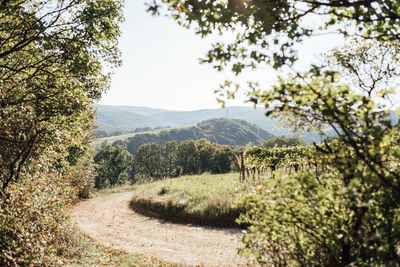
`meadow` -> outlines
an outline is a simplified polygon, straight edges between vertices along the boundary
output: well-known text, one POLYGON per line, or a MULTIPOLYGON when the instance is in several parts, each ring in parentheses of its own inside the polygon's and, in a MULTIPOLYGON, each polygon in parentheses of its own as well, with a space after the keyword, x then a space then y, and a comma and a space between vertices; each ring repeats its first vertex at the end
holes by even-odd
POLYGON ((240 207, 235 207, 235 203, 243 196, 247 189, 246 184, 239 182, 239 173, 227 173, 214 175, 210 174, 194 175, 190 175, 177 178, 164 179, 149 183, 138 185, 135 187, 134 194, 130 204, 133 209, 140 212, 168 219, 183 222, 190 222, 211 225, 231 226, 236 225, 234 221, 239 215, 241 211, 240 207))

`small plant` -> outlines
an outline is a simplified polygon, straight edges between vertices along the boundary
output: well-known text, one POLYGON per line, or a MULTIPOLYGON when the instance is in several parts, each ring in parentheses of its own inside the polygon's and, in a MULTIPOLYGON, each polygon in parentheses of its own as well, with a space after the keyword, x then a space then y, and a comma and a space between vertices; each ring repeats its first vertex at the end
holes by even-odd
POLYGON ((169 189, 166 185, 162 185, 158 193, 158 195, 162 195, 166 194, 169 190, 169 189))

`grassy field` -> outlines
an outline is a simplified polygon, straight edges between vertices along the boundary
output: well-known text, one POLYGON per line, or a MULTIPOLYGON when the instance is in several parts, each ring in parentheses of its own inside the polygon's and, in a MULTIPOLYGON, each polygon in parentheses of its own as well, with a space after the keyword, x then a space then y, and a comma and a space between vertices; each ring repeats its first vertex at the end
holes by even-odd
POLYGON ((146 209, 157 214, 162 214, 167 216, 176 216, 184 219, 188 217, 193 217, 201 220, 214 221, 228 221, 233 223, 239 214, 240 210, 231 206, 242 196, 245 191, 246 185, 239 183, 239 173, 231 173, 227 174, 212 175, 208 174, 185 176, 178 178, 174 178, 162 180, 137 186, 134 191, 134 196, 131 202, 131 207, 136 210, 138 209, 146 209))
POLYGON ((119 140, 124 141, 131 137, 134 137, 135 135, 142 134, 157 134, 161 132, 161 131, 178 130, 176 129, 189 128, 187 127, 177 127, 173 128, 168 128, 158 129, 142 132, 132 133, 114 136, 99 138, 98 138, 93 141, 93 145, 96 149, 99 148, 102 143, 106 142, 107 144, 111 144, 116 141, 119 140))
POLYGON ((118 140, 122 140, 123 141, 138 134, 149 133, 153 133, 156 131, 160 131, 158 130, 153 130, 155 131, 142 132, 125 134, 121 135, 106 137, 102 138, 98 138, 93 141, 93 146, 97 149, 102 144, 105 142, 107 144, 111 144, 116 141, 118 140))

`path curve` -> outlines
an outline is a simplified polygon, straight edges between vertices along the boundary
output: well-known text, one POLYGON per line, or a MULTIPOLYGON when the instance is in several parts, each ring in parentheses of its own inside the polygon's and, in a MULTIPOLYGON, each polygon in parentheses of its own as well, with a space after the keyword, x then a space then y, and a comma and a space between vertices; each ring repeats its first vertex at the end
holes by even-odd
POLYGON ((94 198, 80 203, 72 210, 71 217, 72 222, 84 233, 103 245, 131 253, 137 253, 155 258, 165 262, 187 265, 222 266, 245 266, 244 260, 237 255, 237 249, 240 245, 241 230, 235 229, 218 229, 206 227, 190 227, 185 225, 170 223, 140 215, 131 210, 128 205, 133 193, 129 192, 111 194, 94 198))

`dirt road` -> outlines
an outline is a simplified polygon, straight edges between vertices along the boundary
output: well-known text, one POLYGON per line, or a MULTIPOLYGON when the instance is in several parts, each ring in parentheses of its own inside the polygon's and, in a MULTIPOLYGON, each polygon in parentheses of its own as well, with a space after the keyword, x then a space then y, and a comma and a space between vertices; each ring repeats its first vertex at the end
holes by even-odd
POLYGON ((240 244, 239 239, 242 231, 234 229, 218 229, 203 227, 191 227, 180 224, 174 224, 146 217, 138 214, 129 209, 128 204, 132 196, 131 192, 111 194, 95 198, 82 202, 73 209, 71 216, 72 222, 82 231, 98 242, 106 246, 132 253, 138 253, 147 256, 153 257, 165 262, 187 265, 222 266, 240 266, 245 265, 243 260, 237 254, 237 248, 240 244))

